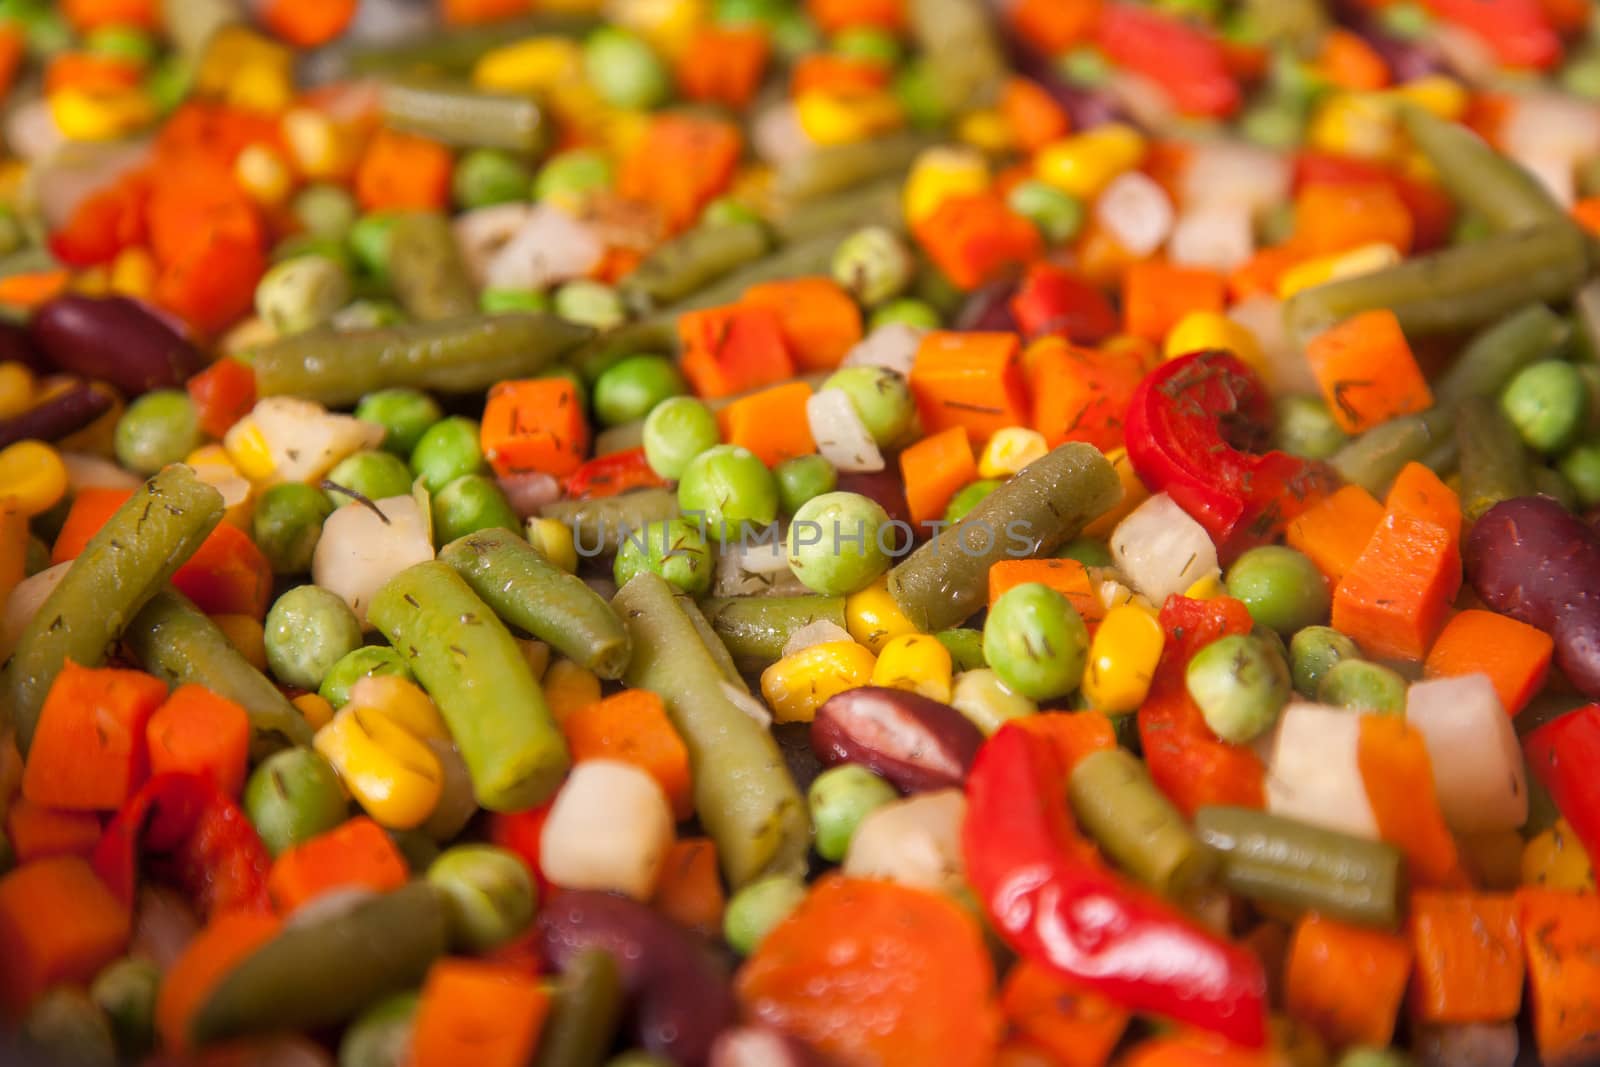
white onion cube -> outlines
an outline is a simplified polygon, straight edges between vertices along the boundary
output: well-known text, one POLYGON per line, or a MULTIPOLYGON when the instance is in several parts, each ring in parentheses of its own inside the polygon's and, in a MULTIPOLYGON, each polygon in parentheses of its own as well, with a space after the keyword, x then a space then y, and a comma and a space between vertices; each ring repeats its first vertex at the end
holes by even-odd
POLYGON ((964 875, 960 835, 967 807, 963 793, 955 788, 920 794, 879 807, 863 819, 852 838, 842 867, 845 876, 885 880, 930 891, 953 891, 961 887, 964 875))
POLYGON ((1357 759, 1361 716, 1351 710, 1304 702, 1292 702, 1283 712, 1275 732, 1267 742, 1266 800, 1270 813, 1375 841, 1380 836, 1357 759))
POLYGON ((648 900, 653 893, 675 830, 669 804, 659 784, 649 774, 632 765, 618 761, 599 759, 577 763, 557 794, 541 834, 540 859, 546 878, 562 888, 616 891, 638 900, 648 900))
POLYGON ((1218 559, 1215 547, 1207 531, 1165 493, 1152 495, 1119 523, 1111 535, 1110 549, 1118 570, 1136 590, 1156 605, 1163 603, 1169 595, 1182 593, 1199 580, 1218 571, 1218 559))
POLYGON ((1528 796, 1522 752, 1509 716, 1503 709, 1489 677, 1483 674, 1471 674, 1416 683, 1408 691, 1406 720, 1423 735, 1429 753, 1437 795, 1446 822, 1456 833, 1474 833, 1521 828, 1528 815, 1528 796))
POLYGON ((385 498, 368 504, 358 502, 339 507, 326 520, 313 555, 312 574, 314 583, 342 597, 365 627, 367 610, 374 595, 390 578, 409 567, 434 558, 430 517, 424 513, 415 496, 385 498))
POLYGON ((862 421, 847 393, 841 388, 828 388, 815 393, 808 399, 806 408, 809 427, 820 454, 839 470, 845 472, 871 472, 885 469, 885 461, 878 446, 862 421))

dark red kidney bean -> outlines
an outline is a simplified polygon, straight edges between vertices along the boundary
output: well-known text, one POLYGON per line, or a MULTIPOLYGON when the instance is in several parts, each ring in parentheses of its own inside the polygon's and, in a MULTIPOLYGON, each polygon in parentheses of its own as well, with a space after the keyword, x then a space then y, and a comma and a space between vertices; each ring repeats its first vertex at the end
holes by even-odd
POLYGON ((894 553, 903 552, 909 545, 906 531, 911 525, 910 511, 905 496, 904 484, 898 472, 898 462, 890 456, 884 470, 873 472, 839 472, 836 490, 855 493, 870 498, 882 507, 892 521, 906 525, 894 527, 894 553))
POLYGON ((706 1065, 717 1036, 737 1023, 737 1012, 726 972, 707 944, 649 907, 624 897, 592 890, 563 891, 540 912, 537 922, 544 959, 559 970, 581 953, 595 948, 609 953, 616 959, 633 1011, 635 1038, 647 1050, 689 1067, 706 1065))
POLYGON ((87 384, 77 384, 49 398, 20 414, 0 420, 0 449, 19 441, 29 439, 52 442, 87 426, 113 407, 110 395, 87 384))
POLYGON ((867 767, 904 792, 913 793, 961 786, 983 742, 983 735, 971 721, 950 706, 913 692, 869 685, 841 692, 828 700, 817 710, 811 729, 812 746, 821 762, 828 767, 851 762, 867 767))
POLYGON ((823 1067, 823 1061, 798 1041, 774 1030, 758 1026, 744 1026, 725 1032, 714 1044, 709 1067, 823 1067))
POLYGON ((49 364, 37 350, 25 328, 14 323, 0 321, 0 363, 9 362, 19 362, 35 373, 46 373, 51 369, 49 364))
POLYGON ((59 369, 111 383, 131 397, 159 388, 178 387, 208 364, 203 354, 166 322, 139 303, 124 297, 99 298, 70 294, 52 300, 36 311, 30 323, 30 335, 36 347, 59 369))
POLYGON ((959 331, 990 332, 1015 332, 1017 328, 1010 306, 1020 281, 1016 274, 1011 274, 980 286, 968 295, 953 320, 952 328, 959 331))

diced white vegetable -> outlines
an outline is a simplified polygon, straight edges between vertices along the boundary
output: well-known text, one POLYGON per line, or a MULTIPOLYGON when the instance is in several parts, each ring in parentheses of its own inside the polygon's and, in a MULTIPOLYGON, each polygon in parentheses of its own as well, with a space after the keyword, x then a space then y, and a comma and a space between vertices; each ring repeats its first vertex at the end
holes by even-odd
POLYGON ((1358 764, 1358 745, 1361 716, 1349 710, 1304 702, 1293 702, 1283 711, 1277 728, 1266 743, 1267 755, 1266 798, 1269 812, 1363 838, 1376 839, 1380 836, 1358 764))
POLYGON ((762 160, 775 168, 794 161, 817 149, 816 145, 805 132, 800 121, 797 108, 788 102, 767 107, 761 110, 752 125, 751 140, 755 152, 762 160))
POLYGON ((783 657, 788 657, 806 649, 821 644, 852 640, 847 630, 828 620, 817 620, 802 627, 790 635, 782 651, 783 657))
POLYGON ((91 488, 118 489, 133 489, 142 484, 142 479, 109 460, 93 454, 74 452, 61 452, 60 457, 66 469, 69 487, 75 492, 91 488))
POLYGON ((72 561, 64 561, 26 578, 14 587, 5 601, 3 614, 0 618, 0 663, 9 657, 28 622, 37 612, 65 575, 72 561))
POLYGON ((318 404, 288 396, 271 396, 258 401, 250 414, 235 424, 224 437, 224 447, 241 471, 256 481, 269 484, 320 479, 339 462, 357 451, 378 447, 385 433, 383 426, 346 415, 330 413, 318 404), (258 475, 262 447, 269 457, 270 469, 258 475))
POLYGON ((1273 393, 1317 394, 1319 387, 1301 350, 1289 335, 1285 325, 1282 301, 1270 296, 1251 297, 1228 309, 1227 316, 1251 332, 1263 355, 1262 375, 1273 393))
POLYGON ((1111 535, 1110 549, 1119 571, 1138 592, 1159 606, 1171 594, 1183 592, 1199 580, 1218 571, 1218 556, 1209 534, 1168 495, 1163 493, 1151 496, 1120 522, 1111 535))
POLYGON ((1185 212, 1203 205, 1208 208, 1227 206, 1243 208, 1249 218, 1288 200, 1292 175, 1289 156, 1240 141, 1195 142, 1178 186, 1178 195, 1185 212))
POLYGON ((527 222, 533 210, 532 204, 513 202, 470 211, 456 218, 453 223, 453 232, 467 270, 474 283, 481 286, 486 277, 489 264, 527 222))
POLYGON ((1121 246, 1136 257, 1148 256, 1160 248, 1172 231, 1175 212, 1171 200, 1161 186, 1143 173, 1135 170, 1126 172, 1114 179, 1101 193, 1094 205, 1094 213, 1099 222, 1121 246))
POLYGON ((1515 1023, 1506 1022, 1421 1026, 1416 1027, 1413 1037, 1413 1047, 1419 1067, 1515 1067, 1519 1050, 1519 1040, 1515 1023))
POLYGON ((772 596, 805 595, 810 592, 793 573, 787 561, 784 531, 774 527, 725 546, 718 552, 712 591, 713 596, 772 596))
POLYGON ((884 469, 885 461, 875 441, 864 425, 846 392, 838 388, 828 388, 816 393, 807 400, 807 415, 809 427, 820 454, 839 470, 846 472, 872 472, 884 469))
POLYGON ((802 1052, 786 1037, 773 1030, 758 1026, 741 1026, 723 1032, 717 1038, 712 1048, 709 1063, 711 1067, 809 1067, 813 1060, 802 1052))
POLYGON ((960 790, 946 789, 917 795, 882 806, 863 819, 852 838, 842 869, 845 876, 886 880, 931 891, 955 891, 961 887, 964 874, 961 845, 961 830, 966 811, 965 797, 960 790))
POLYGON ((312 575, 314 583, 341 596, 366 627, 366 612, 372 598, 384 583, 409 566, 435 558, 428 518, 413 496, 399 496, 373 502, 372 508, 358 502, 338 508, 325 522, 313 556, 312 575))
POLYGON ((519 289, 542 289, 554 283, 587 276, 604 256, 605 246, 591 227, 555 207, 536 206, 520 227, 485 266, 485 284, 490 288, 519 289))
POLYGON ((927 331, 907 323, 889 323, 875 329, 847 352, 843 366, 878 366, 892 371, 909 378, 915 359, 916 353, 927 331))
POLYGON ((977 726, 987 736, 997 731, 1007 720, 1037 713, 1037 705, 1029 698, 1010 689, 995 672, 987 668, 979 668, 956 674, 949 703, 977 726))
POLYGON ((1424 737, 1432 766, 1436 790, 1446 823, 1459 834, 1515 829, 1523 825, 1529 810, 1523 758, 1515 732, 1487 674, 1471 674, 1416 683, 1408 690, 1406 718, 1424 737))
POLYGON ((1168 247, 1169 259, 1178 264, 1229 272, 1249 259, 1254 250, 1253 222, 1248 208, 1229 204, 1201 206, 1184 212, 1173 228, 1168 247))
MULTIPOLYGON (((43 160, 65 147, 68 143, 55 121, 48 100, 41 96, 36 99, 25 101, 12 108, 5 122, 5 141, 18 159, 28 162, 43 160)), ((47 213, 60 217, 63 222, 71 213, 70 207, 63 210, 58 208, 47 213)), ((73 207, 94 188, 84 188, 79 197, 71 202, 73 207)))
POLYGON ((1575 173, 1577 164, 1600 154, 1600 111, 1591 102, 1579 100, 1562 93, 1529 93, 1516 96, 1499 134, 1501 147, 1512 158, 1536 175, 1563 207, 1570 207, 1575 199, 1575 173))
POLYGON ((1517 163, 1535 176, 1561 208, 1570 210, 1577 198, 1575 161, 1564 156, 1541 153, 1513 157, 1517 163))
POLYGON ((225 508, 230 509, 246 503, 254 490, 249 480, 240 475, 229 465, 222 463, 205 463, 193 467, 197 480, 214 488, 221 494, 225 508))
POLYGON ((618 891, 641 901, 651 898, 674 833, 670 806, 660 786, 650 775, 628 763, 610 760, 588 760, 577 764, 556 796, 541 835, 541 864, 549 881, 564 888, 618 891))

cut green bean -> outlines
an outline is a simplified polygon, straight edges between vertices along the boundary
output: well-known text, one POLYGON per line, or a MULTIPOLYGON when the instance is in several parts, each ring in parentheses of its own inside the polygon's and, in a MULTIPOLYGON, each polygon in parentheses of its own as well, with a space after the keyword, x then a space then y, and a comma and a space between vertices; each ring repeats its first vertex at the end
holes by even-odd
POLYGON ((1534 489, 1524 445, 1515 429, 1490 400, 1475 396, 1462 404, 1457 415, 1456 435, 1461 477, 1460 501, 1463 515, 1472 522, 1500 501, 1533 494, 1534 489))
MULTIPOLYGON (((874 139, 814 149, 780 168, 776 177, 774 192, 780 203, 795 205, 819 199, 907 170, 919 153, 936 143, 931 137, 905 132, 874 139)), ((852 226, 859 225, 861 219, 850 220, 852 226)))
POLYGON ((624 537, 652 522, 659 522, 678 516, 677 494, 669 489, 642 489, 607 497, 558 501, 541 508, 542 517, 558 519, 572 530, 575 546, 581 558, 615 554, 624 537))
POLYGON ((437 557, 456 570, 502 620, 551 645, 554 649, 605 679, 619 678, 627 664, 631 648, 627 632, 609 603, 579 578, 548 562, 533 546, 515 534, 502 529, 486 529, 446 544, 437 557))
POLYGON ((477 91, 469 86, 401 80, 385 85, 380 93, 383 116, 391 127, 458 147, 471 148, 494 148, 529 156, 539 153, 545 147, 547 131, 542 109, 532 97, 477 91))
POLYGON ((1573 226, 1565 212, 1536 177, 1507 156, 1500 153, 1462 125, 1436 117, 1419 106, 1407 105, 1400 107, 1402 122, 1414 146, 1426 156, 1444 186, 1461 208, 1483 218, 1494 231, 1508 232, 1551 223, 1573 226))
POLYGON ((398 301, 415 320, 436 321, 470 317, 478 311, 478 301, 448 220, 439 214, 412 214, 401 217, 390 232, 388 262, 390 280, 398 301))
MULTIPOLYGON (((432 29, 427 35, 379 45, 363 45, 342 51, 343 66, 354 74, 380 75, 464 76, 469 74, 483 56, 496 49, 531 37, 552 36, 580 37, 602 24, 597 15, 574 12, 547 12, 523 18, 499 20, 487 25, 445 30, 432 29)), ((186 6, 196 0, 167 0, 169 6, 186 6)))
POLYGON ((928 68, 938 73, 934 84, 944 110, 952 115, 995 103, 1009 69, 994 30, 994 20, 987 6, 979 0, 910 0, 908 12, 912 29, 928 68))
POLYGON ((845 628, 844 598, 838 597, 814 596, 772 597, 753 596, 706 600, 701 606, 713 629, 741 668, 748 671, 758 671, 782 658, 784 646, 794 632, 810 624, 825 621, 845 628))
POLYGON ((692 604, 677 597, 663 578, 647 572, 634 577, 612 602, 627 625, 635 648, 625 679, 629 686, 651 690, 663 698, 669 717, 689 750, 696 810, 714 842, 726 879, 734 890, 767 874, 803 875, 810 842, 805 804, 769 731, 728 693, 723 672, 688 612, 699 613, 692 604))
POLYGON ((0 675, 0 691, 22 753, 27 754, 46 696, 67 659, 81 666, 98 666, 133 618, 201 544, 222 519, 225 501, 217 490, 201 482, 189 467, 173 464, 150 478, 119 508, 87 544, 55 588, 28 621, 0 675))
POLYGON ((828 274, 835 249, 850 231, 827 232, 784 246, 766 257, 756 260, 700 289, 691 296, 670 306, 673 313, 734 303, 740 299, 746 289, 757 284, 796 277, 828 274))
POLYGON ((675 317, 670 315, 656 315, 619 326, 596 335, 568 356, 566 362, 591 386, 608 370, 624 359, 642 353, 672 353, 678 346, 675 317))
POLYGON ((624 993, 617 963, 613 956, 601 949, 592 949, 577 955, 563 970, 549 1020, 543 1029, 534 1067, 597 1067, 602 1064, 616 1037, 622 1013, 624 993))
POLYGON ((787 244, 827 234, 846 231, 861 224, 865 220, 899 229, 903 226, 903 176, 897 174, 887 178, 878 179, 854 188, 849 188, 827 197, 793 202, 780 199, 772 209, 772 225, 776 234, 787 244))
POLYGON ((1155 785, 1141 761, 1119 747, 1096 752, 1078 762, 1069 777, 1068 798, 1077 819, 1113 861, 1133 877, 1165 896, 1179 896, 1200 883, 1209 873, 1213 860, 1189 829, 1180 812, 1155 785))
POLYGON ((682 300, 736 269, 761 257, 769 246, 766 229, 759 222, 738 222, 720 226, 700 226, 666 242, 652 251, 620 285, 621 292, 628 304, 636 309, 647 310, 682 300))
POLYGON ((448 564, 436 560, 412 566, 388 581, 373 597, 367 617, 406 659, 413 673, 435 701, 465 762, 480 806, 493 811, 519 811, 541 804, 558 786, 569 764, 568 749, 519 646, 488 606, 448 564))

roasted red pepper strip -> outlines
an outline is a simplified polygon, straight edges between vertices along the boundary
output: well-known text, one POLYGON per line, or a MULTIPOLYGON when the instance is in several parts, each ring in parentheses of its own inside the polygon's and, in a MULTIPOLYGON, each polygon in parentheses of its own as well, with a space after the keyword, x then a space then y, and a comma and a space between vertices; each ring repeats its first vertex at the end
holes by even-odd
POLYGON ((1600 772, 1600 704, 1589 704, 1559 717, 1534 730, 1524 741, 1524 750, 1530 770, 1547 789, 1562 815, 1569 822, 1590 857, 1600 858, 1600 772))
POLYGON ((140 859, 159 857, 167 875, 189 895, 206 917, 228 910, 271 910, 266 884, 271 857, 243 811, 206 776, 183 772, 169 772, 154 776, 117 812, 95 849, 92 863, 100 877, 119 898, 131 905, 137 888, 140 859))
POLYGON ((1427 0, 1425 5, 1434 15, 1457 24, 1476 35, 1492 50, 1503 65, 1518 68, 1547 69, 1561 59, 1563 50, 1560 38, 1550 23, 1540 0, 1427 0))
POLYGON ((1257 374, 1227 351, 1207 350, 1168 360, 1146 376, 1132 395, 1125 426, 1126 446, 1135 471, 1151 492, 1165 492, 1212 535, 1225 562, 1247 548, 1274 540, 1288 522, 1337 485, 1337 477, 1324 465, 1277 452, 1255 454, 1250 450, 1265 443, 1273 417, 1269 395, 1257 374))
POLYGON ((1227 117, 1238 109, 1242 100, 1240 86, 1230 70, 1227 54, 1213 35, 1153 9, 1126 3, 1105 4, 1095 31, 1095 42, 1113 63, 1160 85, 1180 113, 1194 116, 1227 117))
POLYGON ((565 495, 574 499, 606 497, 641 488, 665 487, 668 482, 655 473, 649 465, 643 447, 597 457, 584 463, 568 476, 564 485, 565 495))
POLYGON ((1096 345, 1115 334, 1120 326, 1118 316, 1105 295, 1072 270, 1042 261, 1031 266, 1010 303, 1010 310, 1021 331, 1030 340, 1049 335, 1063 337, 1080 345, 1096 345))
POLYGON ((962 833, 968 878, 994 926, 1022 957, 1136 1011, 1157 1013, 1252 1047, 1262 1047, 1266 1036, 1266 985, 1262 965, 1250 951, 1211 935, 1164 901, 1117 878, 1098 858, 1076 830, 1065 803, 1064 773, 1050 743, 1013 724, 1004 727, 983 746, 966 784, 968 810, 962 833))

